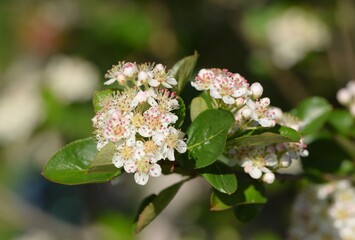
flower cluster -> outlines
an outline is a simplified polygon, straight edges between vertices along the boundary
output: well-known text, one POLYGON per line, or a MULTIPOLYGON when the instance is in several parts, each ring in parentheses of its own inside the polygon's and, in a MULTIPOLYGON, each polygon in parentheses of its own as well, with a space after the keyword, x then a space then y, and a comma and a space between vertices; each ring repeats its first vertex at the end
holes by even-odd
MULTIPOLYGON (((266 97, 260 98, 263 92, 263 88, 260 83, 254 83, 250 85, 240 74, 228 72, 226 69, 201 69, 192 85, 198 90, 209 91, 212 100, 216 107, 227 109, 231 111, 235 118, 235 123, 228 135, 233 136, 237 131, 257 126, 266 127, 272 127, 277 123, 292 128, 296 130, 300 130, 302 123, 296 118, 284 113, 278 108, 270 106, 270 99, 266 97)), ((297 143, 283 143, 268 145, 242 147, 228 146, 225 151, 225 155, 232 159, 245 169, 243 170, 253 178, 260 179, 267 183, 272 183, 276 177, 273 172, 281 168, 287 168, 295 160, 299 160, 301 157, 309 155, 305 145, 302 140, 297 143)))
POLYGON ((355 189, 348 180, 343 180, 326 184, 310 186, 300 193, 294 204, 291 225, 289 232, 289 239, 297 240, 298 239, 323 239, 346 240, 354 239, 355 233, 355 189))
POLYGON ((211 69, 201 69, 192 84, 193 87, 200 91, 208 91, 213 101, 217 106, 230 110, 234 114, 237 123, 236 126, 240 127, 248 125, 256 125, 258 124, 264 127, 271 127, 275 125, 276 114, 270 106, 270 99, 266 97, 260 99, 263 92, 263 88, 260 83, 253 83, 251 86, 244 77, 237 73, 232 73, 225 69, 217 69, 215 68, 211 69))
POLYGON ((172 112, 179 108, 178 96, 173 92, 168 89, 177 83, 175 79, 166 72, 164 66, 160 64, 139 64, 128 62, 120 62, 105 74, 109 80, 105 82, 106 86, 118 82, 126 90, 114 92, 113 94, 101 99, 99 105, 100 109, 92 120, 98 142, 96 147, 100 150, 111 141, 115 146, 115 153, 112 159, 113 164, 118 168, 122 167, 128 173, 134 173, 134 179, 137 184, 144 185, 148 182, 149 176, 156 177, 161 175, 161 168, 157 161, 164 159, 175 160, 174 153, 174 149, 183 154, 187 149, 186 143, 183 138, 184 134, 173 126, 178 121, 178 116, 172 112))
MULTIPOLYGON (((301 138, 301 142, 287 142, 275 144, 234 148, 230 148, 227 152, 226 155, 233 159, 243 167, 245 172, 249 174, 252 178, 257 179, 262 178, 263 181, 267 183, 273 183, 275 179, 275 175, 274 172, 280 169, 289 167, 293 161, 299 161, 300 157, 304 157, 308 156, 308 152, 306 149, 306 145, 301 138)), ((301 122, 289 114, 283 112, 282 118, 277 121, 279 124, 299 130, 301 126, 301 122)))
POLYGON ((353 80, 348 82, 345 88, 340 89, 337 93, 337 98, 340 103, 348 108, 350 112, 354 117, 355 115, 355 80, 353 80))

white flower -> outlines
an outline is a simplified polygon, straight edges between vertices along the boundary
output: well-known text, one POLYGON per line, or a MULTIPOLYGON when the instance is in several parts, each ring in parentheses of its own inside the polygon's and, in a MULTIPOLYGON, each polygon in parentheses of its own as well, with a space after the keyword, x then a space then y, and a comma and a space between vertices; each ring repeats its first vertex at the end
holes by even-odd
POLYGON ((243 94, 238 94, 235 81, 231 77, 227 77, 222 75, 218 75, 215 79, 210 88, 210 95, 214 98, 218 99, 222 99, 224 103, 229 104, 234 104, 236 100, 232 97, 239 97, 243 94))
POLYGON ((134 63, 128 62, 123 65, 122 70, 123 74, 128 78, 132 78, 136 73, 137 75, 138 70, 137 65, 134 63))
POLYGON ((140 185, 144 185, 148 182, 149 178, 149 176, 155 177, 159 177, 161 174, 161 170, 162 172, 160 165, 156 163, 150 163, 148 159, 146 158, 142 158, 141 160, 137 160, 135 163, 136 167, 136 171, 134 174, 134 179, 136 183, 140 185))
POLYGON ((162 64, 158 64, 154 67, 153 71, 153 75, 155 75, 150 79, 148 80, 148 84, 153 87, 157 87, 160 85, 162 85, 167 88, 172 88, 172 85, 176 85, 177 83, 176 79, 168 74, 167 72, 166 74, 165 68, 162 64))
POLYGON ((187 151, 187 146, 185 142, 183 140, 184 134, 180 131, 179 131, 172 127, 169 127, 166 137, 159 142, 158 141, 158 145, 162 145, 164 155, 171 161, 175 161, 174 150, 175 148, 179 153, 183 153, 187 151))
POLYGON ((116 150, 114 155, 112 159, 112 163, 118 168, 119 168, 123 167, 127 162, 128 166, 127 169, 130 169, 131 165, 131 161, 135 161, 141 159, 144 155, 143 144, 141 141, 137 141, 136 143, 130 144, 125 143, 116 147, 116 150))
POLYGON ((252 159, 244 159, 244 160, 241 166, 243 167, 245 172, 249 174, 252 178, 257 179, 259 179, 262 175, 262 171, 255 163, 252 159))
POLYGON ((269 110, 270 99, 268 98, 263 98, 259 100, 261 101, 256 101, 254 102, 253 100, 249 99, 246 100, 246 105, 251 111, 251 116, 253 120, 257 122, 263 127, 271 127, 275 125, 274 115, 269 110))
POLYGON ((99 80, 99 74, 97 68, 91 63, 86 60, 76 57, 63 56, 59 55, 61 56, 56 56, 51 59, 46 67, 45 71, 46 75, 46 83, 49 88, 57 99, 64 103, 69 103, 77 101, 84 101, 89 100, 92 96, 92 92, 97 88, 99 80))
POLYGON ((195 81, 192 81, 191 84, 193 87, 200 91, 207 90, 209 90, 211 85, 214 80, 215 76, 214 72, 211 70, 205 69, 201 69, 195 79, 195 81))
POLYGON ((172 115, 174 114, 168 113, 161 112, 159 107, 157 106, 153 106, 155 107, 150 107, 148 110, 143 113, 144 122, 143 126, 139 128, 138 133, 143 137, 150 137, 167 129, 167 126, 175 120, 176 120, 172 115))
POLYGON ((123 139, 123 138, 127 138, 132 135, 129 127, 130 121, 130 116, 128 115, 124 115, 119 111, 113 111, 110 115, 106 126, 104 130, 104 136, 109 140, 113 142, 117 142, 123 139))

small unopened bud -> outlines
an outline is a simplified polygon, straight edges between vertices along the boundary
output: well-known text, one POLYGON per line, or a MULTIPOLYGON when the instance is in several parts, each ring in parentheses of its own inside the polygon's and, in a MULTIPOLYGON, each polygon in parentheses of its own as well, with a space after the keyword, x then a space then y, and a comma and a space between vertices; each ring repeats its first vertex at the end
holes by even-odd
POLYGON ((291 157, 287 154, 286 153, 282 155, 280 159, 280 163, 282 167, 286 168, 290 166, 291 162, 291 157))
POLYGON ((128 77, 129 77, 129 78, 134 76, 138 71, 138 69, 135 63, 128 62, 123 66, 122 71, 123 69, 123 74, 128 77))
POLYGON ((337 99, 340 103, 346 105, 344 104, 348 104, 351 100, 352 96, 349 90, 344 88, 340 89, 337 93, 337 99))
POLYGON ((118 82, 122 84, 126 82, 126 78, 124 74, 120 72, 120 74, 119 72, 116 76, 117 83, 118 82))
POLYGON ((250 86, 253 97, 257 99, 258 98, 262 95, 263 91, 263 88, 261 84, 257 82, 255 83, 254 83, 250 86))
POLYGON ((144 71, 140 71, 138 74, 138 80, 142 82, 146 82, 148 79, 149 75, 144 71))
POLYGON ((263 176, 262 180, 267 183, 270 184, 272 184, 274 182, 275 178, 275 177, 274 173, 270 172, 266 173, 263 175, 263 176))
POLYGON ((165 71, 165 67, 161 64, 157 64, 154 68, 154 71, 158 72, 162 72, 165 71))
POLYGON ((266 107, 270 105, 270 99, 267 97, 265 97, 261 99, 260 102, 264 107, 266 107))
POLYGON ((239 107, 243 106, 244 102, 244 98, 240 97, 236 99, 235 102, 237 106, 238 107, 239 107))

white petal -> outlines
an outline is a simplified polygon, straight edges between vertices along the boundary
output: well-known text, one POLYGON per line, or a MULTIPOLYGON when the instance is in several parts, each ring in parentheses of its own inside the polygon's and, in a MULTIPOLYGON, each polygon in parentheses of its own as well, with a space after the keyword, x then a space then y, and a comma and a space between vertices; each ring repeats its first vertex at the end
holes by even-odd
POLYGON ((256 106, 255 102, 253 101, 249 98, 245 101, 245 103, 251 110, 255 110, 256 106))
POLYGON ((159 146, 161 146, 163 143, 166 137, 167 136, 163 133, 165 132, 158 132, 156 133, 152 136, 152 138, 153 142, 159 146))
POLYGON ((170 148, 167 148, 166 150, 166 154, 167 158, 171 161, 175 161, 174 153, 174 149, 170 148))
POLYGON ((142 158, 145 154, 144 148, 142 147, 137 147, 134 151, 134 158, 138 160, 142 159, 142 158))
POLYGON ((104 85, 109 85, 113 84, 116 80, 117 79, 114 78, 110 79, 104 82, 104 85))
POLYGON ((172 77, 168 77, 167 80, 168 83, 172 85, 176 85, 177 83, 176 79, 172 77))
POLYGON ((160 85, 160 84, 157 80, 153 79, 150 79, 148 82, 149 85, 153 87, 156 87, 160 85))
POLYGON ((226 104, 234 104, 235 103, 235 99, 233 97, 229 96, 223 96, 222 99, 226 104))
POLYGON ((135 162, 131 160, 127 160, 126 162, 125 160, 124 169, 127 173, 132 173, 136 172, 137 168, 136 164, 135 162))
POLYGON ((106 144, 108 144, 108 141, 107 140, 101 141, 99 140, 97 144, 97 148, 99 152, 106 144))
POLYGON ((178 140, 177 142, 176 149, 179 153, 183 153, 186 152, 187 148, 187 144, 182 140, 178 140))
POLYGON ((255 167, 252 167, 250 171, 249 170, 249 174, 252 178, 257 179, 259 179, 261 177, 262 173, 262 172, 259 168, 255 167))
POLYGON ((140 185, 144 185, 148 182, 149 176, 148 174, 140 172, 136 172, 134 175, 134 179, 136 183, 140 185))
POLYGON ((139 128, 138 133, 143 137, 151 137, 152 135, 152 130, 148 128, 150 127, 145 126, 141 126, 143 127, 139 128))
POLYGON ((161 175, 161 170, 162 172, 160 165, 158 164, 152 164, 154 165, 150 168, 149 172, 152 177, 157 177, 161 175))
POLYGON ((271 120, 267 118, 260 118, 258 121, 262 127, 271 127, 275 125, 275 121, 273 120, 271 120))
POLYGON ((135 134, 131 134, 127 140, 126 141, 127 146, 134 146, 136 141, 136 139, 135 134))
POLYGON ((219 92, 215 90, 217 89, 212 89, 211 87, 210 91, 210 95, 214 98, 219 99, 223 97, 219 94, 219 92))
POLYGON ((158 104, 153 97, 148 97, 148 101, 149 105, 153 107, 154 106, 158 106, 158 104))
POLYGON ((139 147, 143 147, 144 145, 142 141, 136 141, 136 146, 139 147))
POLYGON ((173 87, 169 84, 165 82, 162 82, 162 85, 167 88, 171 88, 173 87))
POLYGON ((120 168, 124 165, 125 161, 124 160, 120 155, 116 154, 115 154, 112 159, 112 163, 116 166, 114 167, 120 168))

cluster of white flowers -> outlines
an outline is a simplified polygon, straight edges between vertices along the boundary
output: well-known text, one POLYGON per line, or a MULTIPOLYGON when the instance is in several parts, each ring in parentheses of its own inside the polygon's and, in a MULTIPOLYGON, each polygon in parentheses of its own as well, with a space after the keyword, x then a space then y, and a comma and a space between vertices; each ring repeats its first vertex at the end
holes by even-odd
POLYGON ((348 180, 343 180, 326 184, 310 186, 300 193, 295 202, 293 208, 291 226, 289 232, 289 239, 296 240, 300 239, 305 240, 322 239, 345 240, 351 240, 355 239, 355 189, 348 180))
POLYGON ((100 151, 107 143, 111 142, 115 144, 116 151, 112 160, 113 164, 118 168, 122 167, 128 173, 134 173, 134 178, 137 184, 144 185, 148 182, 149 176, 156 177, 161 175, 161 168, 157 161, 164 159, 175 160, 174 153, 174 149, 181 153, 186 152, 187 146, 183 138, 184 134, 173 126, 179 118, 172 111, 179 108, 178 96, 173 92, 168 89, 177 84, 176 80, 166 71, 164 66, 160 64, 139 64, 128 62, 118 62, 105 76, 110 79, 104 83, 108 85, 118 82, 125 90, 115 92, 103 99, 99 104, 101 108, 92 120, 95 128, 95 134, 98 141, 97 147, 100 151))
MULTIPOLYGON (((235 148, 234 146, 227 149, 226 155, 237 162, 243 167, 245 172, 255 179, 261 179, 265 182, 270 184, 274 182, 275 178, 274 172, 280 169, 288 168, 293 161, 299 161, 300 157, 304 157, 308 156, 308 152, 306 149, 306 145, 301 138, 301 142, 288 142, 275 144, 255 146, 241 147, 235 148)), ((286 113, 284 113, 277 123, 299 130, 301 123, 294 117, 286 113)))
POLYGON ((324 22, 319 19, 315 15, 310 13, 299 7, 292 7, 277 15, 268 22, 266 32, 267 36, 267 40, 270 46, 272 53, 272 60, 275 65, 280 68, 287 68, 291 67, 304 58, 309 52, 323 50, 329 45, 330 39, 330 34, 328 29, 324 22))
MULTIPOLYGON (((262 127, 273 127, 276 123, 299 130, 301 126, 301 122, 296 118, 284 113, 278 108, 270 106, 270 99, 266 97, 260 98, 263 92, 263 88, 260 83, 249 84, 246 79, 239 74, 229 72, 225 69, 201 69, 191 86, 201 91, 208 91, 214 104, 218 107, 230 110, 234 115, 235 119, 235 123, 228 135, 233 135, 237 130, 259 125, 262 127)), ((261 179, 267 183, 272 183, 276 175, 272 172, 281 168, 285 168, 289 167, 293 160, 300 160, 300 157, 308 156, 308 152, 302 139, 299 143, 285 143, 247 147, 242 147, 228 146, 224 154, 234 160, 243 167, 245 172, 249 174, 252 178, 261 179)))
POLYGON ((355 80, 352 80, 348 82, 345 88, 340 89, 337 93, 337 100, 343 105, 347 107, 352 115, 355 116, 355 80))
POLYGON ((263 88, 260 83, 253 83, 251 86, 244 77, 237 73, 232 73, 225 69, 218 69, 215 68, 211 69, 201 69, 192 84, 193 87, 200 91, 209 91, 209 93, 217 107, 225 108, 231 111, 235 116, 237 122, 236 126, 241 127, 247 125, 252 125, 259 124, 264 127, 271 127, 275 125, 277 116, 270 106, 270 99, 266 97, 259 99, 263 92, 263 88))

